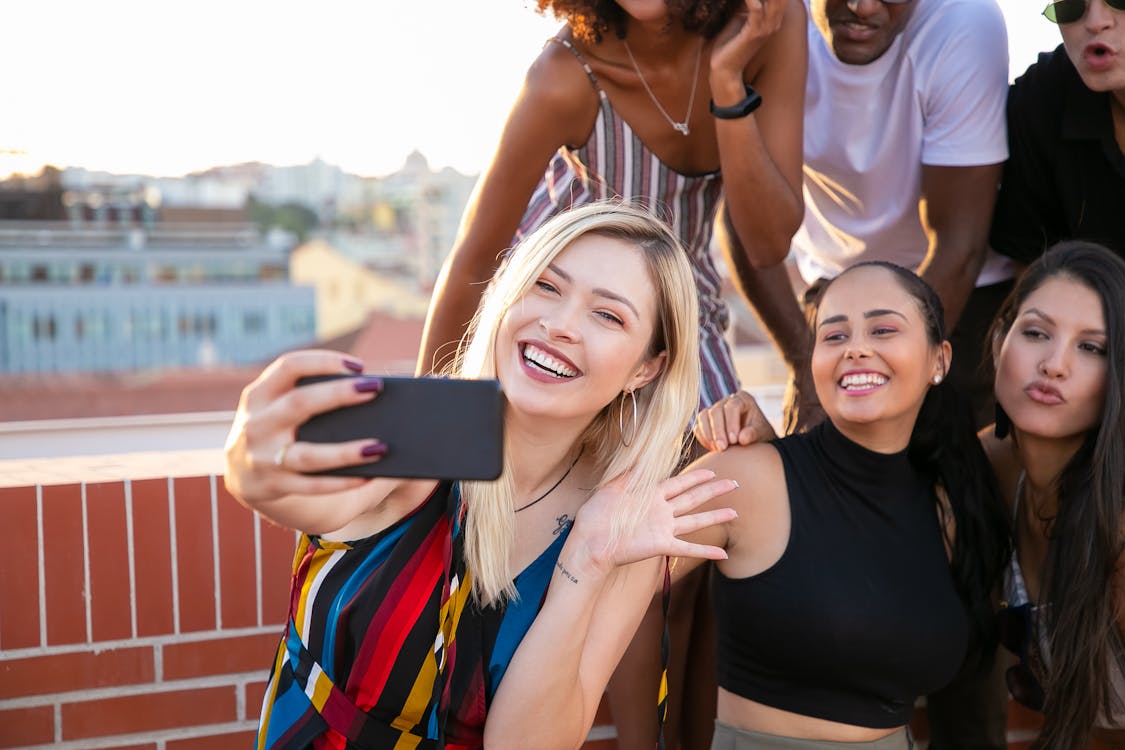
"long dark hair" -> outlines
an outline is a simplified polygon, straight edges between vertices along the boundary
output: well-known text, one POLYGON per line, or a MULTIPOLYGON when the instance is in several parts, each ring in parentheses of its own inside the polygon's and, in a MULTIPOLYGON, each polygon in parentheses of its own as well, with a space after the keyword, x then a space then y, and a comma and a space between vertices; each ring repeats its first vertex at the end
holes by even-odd
MULTIPOLYGON (((981 669, 990 665, 997 641, 992 596, 1010 554, 1007 514, 1000 499, 994 474, 975 431, 969 404, 944 377, 941 383, 928 388, 909 441, 908 454, 912 463, 921 471, 933 476, 948 497, 954 531, 951 566, 956 588, 970 617, 972 632, 969 652, 973 657, 965 667, 981 669)), ((943 306, 936 292, 914 272, 895 264, 881 261, 868 261, 849 267, 839 278, 853 270, 866 267, 881 268, 891 272, 902 288, 915 299, 922 314, 928 342, 936 346, 946 340, 943 306)), ((943 521, 947 520, 945 503, 938 502, 937 507, 943 521)), ((831 280, 818 292, 817 305, 830 285, 831 280)))
POLYGON ((1028 267, 998 313, 988 340, 998 344, 1008 335, 1020 308, 1028 296, 1050 279, 1063 277, 1081 284, 1099 295, 1106 327, 1107 361, 1105 401, 1101 421, 1088 432, 1084 442, 1057 479, 1057 514, 1050 525, 1039 601, 1050 604, 1040 610, 1048 637, 1051 667, 1045 681, 1045 723, 1036 747, 1085 747, 1100 708, 1110 716, 1110 644, 1114 637, 1116 603, 1113 582, 1116 564, 1122 554, 1122 515, 1125 510, 1125 325, 1125 262, 1105 247, 1087 241, 1067 241, 1055 245, 1028 267))

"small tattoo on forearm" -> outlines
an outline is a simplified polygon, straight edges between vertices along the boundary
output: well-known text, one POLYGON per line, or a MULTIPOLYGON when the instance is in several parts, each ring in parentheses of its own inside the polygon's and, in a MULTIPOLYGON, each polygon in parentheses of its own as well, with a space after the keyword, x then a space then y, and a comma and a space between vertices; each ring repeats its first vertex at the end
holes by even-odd
POLYGON ((569 515, 565 513, 555 518, 557 525, 555 529, 552 533, 553 536, 557 536, 565 531, 569 527, 571 526, 573 522, 570 518, 569 515))
POLYGON ((560 560, 556 562, 556 566, 563 576, 568 580, 573 583, 577 584, 578 580, 571 572, 567 570, 560 560))

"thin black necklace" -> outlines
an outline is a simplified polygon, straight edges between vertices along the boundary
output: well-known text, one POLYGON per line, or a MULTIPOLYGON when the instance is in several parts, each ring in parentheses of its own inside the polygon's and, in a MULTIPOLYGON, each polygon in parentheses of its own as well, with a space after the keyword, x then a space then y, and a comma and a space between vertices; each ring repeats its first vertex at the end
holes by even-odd
POLYGON ((514 510, 517 513, 529 508, 543 500, 555 490, 566 478, 577 463, 583 452, 581 448, 571 464, 560 478, 544 493, 534 500, 514 510))

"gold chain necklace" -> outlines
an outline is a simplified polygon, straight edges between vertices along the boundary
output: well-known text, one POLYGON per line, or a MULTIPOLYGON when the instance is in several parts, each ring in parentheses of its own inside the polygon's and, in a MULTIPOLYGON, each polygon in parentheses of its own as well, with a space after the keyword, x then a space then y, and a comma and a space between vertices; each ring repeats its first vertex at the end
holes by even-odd
POLYGON ((698 81, 698 75, 704 41, 701 37, 693 73, 692 82, 687 110, 683 122, 677 122, 672 118, 661 104, 653 92, 642 73, 628 44, 627 40, 622 40, 631 63, 649 97, 659 111, 673 128, 685 137, 689 135, 689 122, 693 107, 698 81))

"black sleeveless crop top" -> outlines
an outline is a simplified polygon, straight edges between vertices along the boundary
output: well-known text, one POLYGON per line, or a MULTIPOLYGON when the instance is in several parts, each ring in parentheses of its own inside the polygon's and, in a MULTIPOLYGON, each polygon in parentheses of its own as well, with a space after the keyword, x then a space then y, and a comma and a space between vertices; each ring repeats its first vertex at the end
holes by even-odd
POLYGON ((789 497, 791 532, 785 552, 772 567, 752 577, 732 580, 716 570, 711 583, 716 614, 719 685, 730 692, 762 704, 803 715, 870 728, 892 728, 908 723, 915 699, 948 684, 962 664, 969 635, 969 618, 955 589, 936 514, 934 481, 914 469, 905 452, 882 455, 851 442, 828 421, 807 433, 785 437, 772 443, 782 458, 789 497))

